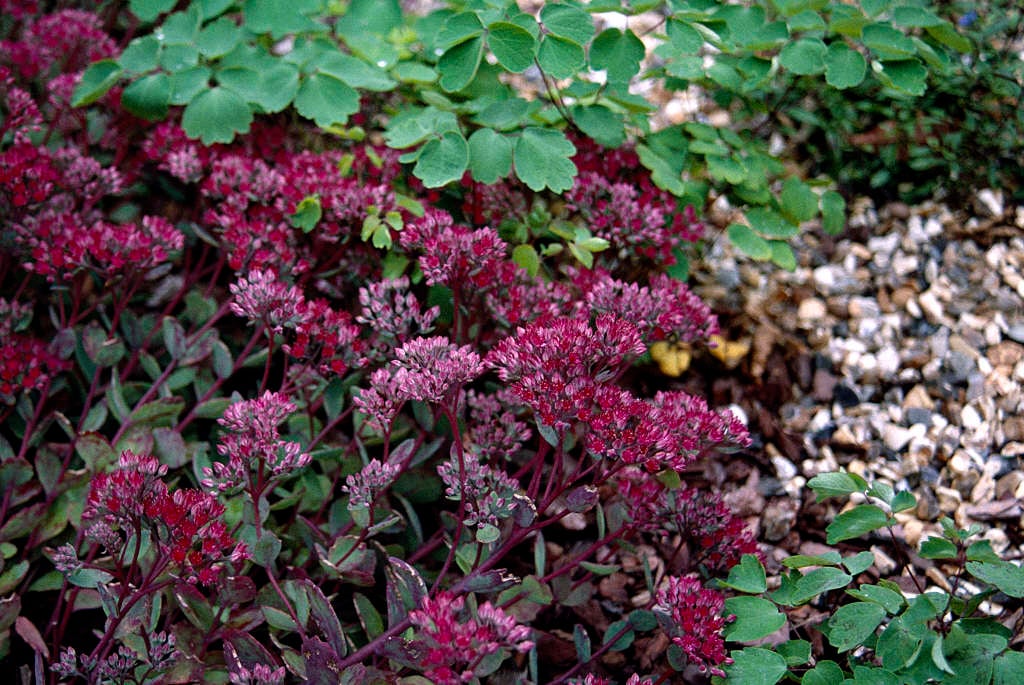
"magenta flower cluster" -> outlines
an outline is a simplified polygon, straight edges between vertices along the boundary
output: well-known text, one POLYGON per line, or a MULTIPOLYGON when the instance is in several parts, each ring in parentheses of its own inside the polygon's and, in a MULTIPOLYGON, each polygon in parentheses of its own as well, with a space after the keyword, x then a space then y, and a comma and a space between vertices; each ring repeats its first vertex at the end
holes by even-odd
POLYGON ((671 576, 666 579, 666 585, 658 590, 654 611, 673 643, 683 650, 689 659, 704 672, 725 677, 725 671, 720 667, 733 662, 726 652, 722 631, 731 618, 724 616, 725 598, 721 593, 703 586, 697 578, 692 576, 681 577, 671 576))

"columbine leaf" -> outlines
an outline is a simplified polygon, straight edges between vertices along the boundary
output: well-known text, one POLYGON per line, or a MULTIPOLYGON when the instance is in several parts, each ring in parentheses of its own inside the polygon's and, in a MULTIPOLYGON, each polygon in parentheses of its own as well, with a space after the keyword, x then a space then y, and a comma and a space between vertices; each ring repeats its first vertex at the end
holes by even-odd
POLYGON ((469 167, 475 180, 487 184, 492 184, 507 176, 511 170, 513 149, 511 141, 506 137, 490 129, 479 129, 468 138, 469 152, 469 167))
POLYGON ((812 38, 804 38, 787 44, 781 51, 779 55, 779 61, 782 66, 796 74, 805 75, 811 75, 821 73, 826 67, 825 61, 827 50, 826 46, 820 39, 812 38))
POLYGON ((535 192, 547 188, 556 193, 564 192, 572 187, 577 171, 570 158, 575 152, 575 148, 562 132, 532 127, 524 129, 514 148, 514 164, 517 177, 535 192))
POLYGON ((724 668, 730 682, 742 683, 746 685, 774 685, 784 676, 788 669, 784 658, 776 653, 766 649, 749 647, 741 651, 732 651, 730 655, 734 662, 724 668))
POLYGON ((790 177, 784 182, 780 198, 781 209, 791 220, 798 223, 808 221, 817 214, 819 201, 818 197, 808 185, 795 177, 790 177))
POLYGON ((725 628, 724 637, 729 640, 736 642, 745 642, 762 638, 775 632, 786 622, 786 617, 779 611, 774 603, 761 597, 747 596, 738 596, 725 599, 725 613, 735 615, 736 619, 725 628))
POLYGON ((727 234, 731 242, 738 248, 748 256, 757 260, 766 260, 771 258, 771 248, 767 240, 757 234, 748 226, 742 224, 734 223, 727 228, 727 234))
POLYGON ((840 607, 828 621, 829 627, 828 638, 831 645, 840 651, 846 651, 862 644, 872 635, 887 613, 879 604, 867 602, 857 602, 840 607))
POLYGON ((236 133, 247 133, 253 118, 252 111, 243 99, 235 93, 223 87, 214 87, 198 95, 185 109, 182 116, 182 126, 187 135, 192 138, 199 138, 206 145, 217 143, 230 143, 236 133))
POLYGON ((730 570, 727 580, 722 582, 722 584, 742 592, 753 594, 764 593, 767 587, 765 570, 760 561, 754 554, 744 554, 741 559, 740 563, 734 566, 730 570))
POLYGON ((153 121, 163 119, 167 115, 171 97, 171 78, 165 73, 159 72, 142 77, 125 88, 122 94, 122 105, 133 114, 141 118, 153 121))
POLYGON ((847 496, 855 492, 859 492, 866 489, 867 485, 863 478, 854 474, 835 472, 816 475, 806 484, 818 495, 816 501, 820 502, 830 497, 847 496))
POLYGON ((645 54, 645 48, 639 38, 629 29, 624 32, 614 28, 608 28, 595 38, 590 49, 590 60, 592 68, 599 70, 606 70, 608 81, 614 83, 625 83, 638 73, 640 64, 645 54))
POLYGON ((529 31, 522 27, 509 22, 496 22, 489 25, 487 42, 488 46, 501 65, 511 72, 518 73, 524 71, 532 65, 537 52, 537 41, 529 31))
POLYGON ((861 54, 840 41, 835 41, 829 45, 825 60, 825 74, 827 83, 835 88, 842 89, 850 88, 859 85, 863 80, 866 74, 867 62, 861 54))
POLYGON ((322 217, 322 208, 318 195, 312 195, 304 198, 296 205, 295 211, 289 218, 293 226, 300 229, 305 233, 311 232, 322 217))
POLYGON ((845 200, 839 193, 830 190, 825 192, 821 199, 821 206, 823 218, 823 228, 829 235, 836 235, 840 233, 845 225, 845 215, 846 205, 845 200))
POLYGON ((350 115, 359 110, 359 97, 357 92, 339 79, 327 74, 315 73, 304 79, 294 100, 296 110, 302 115, 315 121, 318 126, 325 128, 337 124, 344 124, 350 115))
POLYGON ((770 240, 769 244, 771 251, 771 255, 770 259, 772 263, 781 268, 788 271, 795 271, 797 264, 796 256, 791 246, 786 242, 779 240, 770 240))
POLYGON ((177 3, 176 0, 130 0, 129 4, 129 8, 132 13, 142 21, 148 23, 153 21, 162 14, 171 11, 177 3))
POLYGON ((385 92, 394 88, 396 84, 383 69, 352 56, 344 54, 337 50, 333 50, 316 60, 315 67, 318 71, 334 76, 354 88, 379 92, 385 92))
POLYGON ((594 25, 593 20, 589 13, 578 7, 559 3, 546 3, 539 14, 541 22, 550 34, 567 39, 582 46, 594 36, 594 25))
POLYGON ((884 527, 889 521, 887 514, 880 508, 874 505, 861 505, 838 515, 835 519, 826 529, 828 544, 834 544, 838 542, 858 537, 872 531, 884 527))
POLYGON ((920 96, 925 92, 928 72, 925 66, 918 59, 908 59, 904 60, 888 61, 880 63, 880 68, 875 69, 878 78, 886 85, 904 93, 915 96, 920 96))
POLYGON ((439 83, 443 89, 449 92, 454 92, 462 90, 472 82, 479 68, 484 48, 483 37, 477 37, 449 48, 438 61, 438 70, 441 75, 439 83))
POLYGON ((100 99, 115 84, 122 74, 122 69, 116 61, 108 59, 96 62, 89 66, 83 74, 81 80, 72 95, 71 106, 78 107, 88 105, 100 99))
POLYGON ((577 105, 570 109, 572 119, 581 131, 603 146, 613 148, 620 146, 625 142, 626 134, 621 116, 602 105, 595 105, 581 106, 577 105))
POLYGON ((242 29, 235 24, 235 22, 225 17, 222 17, 204 27, 200 32, 197 45, 201 54, 208 58, 215 58, 225 55, 235 48, 242 37, 242 29))
POLYGON ((585 66, 585 52, 581 45, 569 39, 553 35, 547 35, 542 39, 538 52, 538 62, 542 70, 552 78, 561 79, 572 77, 585 66))
POLYGON ((1012 597, 1020 598, 1024 597, 1024 568, 1005 561, 995 562, 983 562, 969 561, 967 565, 967 570, 978 579, 993 585, 1006 594, 1012 597))
POLYGON ((911 39, 887 23, 882 22, 867 25, 863 28, 861 37, 864 44, 882 59, 899 59, 913 57, 916 53, 916 49, 911 39))
POLYGON ((439 187, 461 178, 469 162, 469 146, 461 133, 454 131, 448 131, 440 138, 434 138, 430 140, 423 146, 413 172, 416 177, 422 180, 427 187, 439 187))

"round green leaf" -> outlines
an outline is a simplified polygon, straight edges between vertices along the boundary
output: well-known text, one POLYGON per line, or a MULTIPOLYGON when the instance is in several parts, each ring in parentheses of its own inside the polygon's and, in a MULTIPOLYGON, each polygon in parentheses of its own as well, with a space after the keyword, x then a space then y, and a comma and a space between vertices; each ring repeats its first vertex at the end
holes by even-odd
POLYGON ((696 55, 698 51, 702 48, 705 41, 703 35, 693 27, 690 23, 673 19, 668 21, 667 30, 667 34, 676 54, 681 54, 696 55))
POLYGON ((556 193, 564 192, 572 187, 577 170, 570 158, 576 151, 574 145, 559 131, 531 127, 524 129, 514 148, 514 166, 517 177, 535 192, 547 188, 556 193))
POLYGON ((747 218, 752 228, 764 236, 780 238, 793 237, 799 232, 799 228, 778 213, 770 209, 762 207, 755 207, 747 211, 747 218))
POLYGON ((790 177, 784 183, 780 198, 781 208, 786 215, 796 222, 810 221, 818 212, 818 197, 808 185, 795 177, 790 177))
POLYGON ((199 138, 204 144, 227 143, 233 140, 235 133, 244 133, 248 131, 253 118, 251 109, 239 95, 223 87, 215 87, 201 93, 189 103, 182 115, 182 127, 190 138, 199 138))
POLYGON ((741 651, 732 651, 730 655, 734 662, 724 668, 729 681, 746 685, 774 685, 785 675, 788 669, 784 658, 773 651, 761 648, 748 647, 741 651))
POLYGON ((463 89, 472 82, 479 68, 484 48, 483 38, 478 36, 449 48, 441 57, 438 62, 438 70, 441 75, 440 84, 443 89, 449 92, 455 92, 463 89))
POLYGON ((876 68, 876 72, 879 78, 885 85, 907 94, 920 97, 925 91, 928 72, 922 63, 914 58, 906 60, 886 61, 881 63, 881 69, 876 68))
POLYGON ((315 62, 315 68, 320 72, 329 74, 343 81, 354 88, 379 92, 385 92, 394 88, 396 84, 383 69, 352 56, 344 54, 335 50, 331 50, 315 62))
POLYGON ((145 76, 135 81, 124 89, 122 96, 122 105, 131 113, 141 118, 149 120, 159 120, 166 117, 171 97, 171 79, 166 73, 159 72, 145 76))
POLYGON ((738 596, 725 599, 725 613, 735 615, 736 619, 725 628, 724 635, 727 640, 738 642, 745 642, 760 639, 776 631, 786 622, 786 618, 777 608, 775 604, 761 597, 747 596, 738 596))
POLYGON ((508 138, 490 129, 479 129, 468 138, 469 152, 469 167, 475 180, 487 184, 492 184, 507 176, 511 170, 512 160, 512 143, 508 138))
POLYGON ((835 519, 826 529, 828 545, 857 537, 885 526, 888 522, 888 516, 882 509, 874 505, 860 505, 850 510, 839 514, 835 519))
POLYGON ((902 6, 894 8, 892 17, 895 24, 911 27, 918 27, 922 28, 941 25, 945 22, 931 11, 925 8, 909 6, 902 6))
POLYGON ((122 75, 122 69, 116 61, 108 59, 96 62, 89 66, 83 74, 79 83, 74 90, 71 101, 72 107, 81 107, 92 103, 103 97, 122 75))
POLYGON ((888 23, 881 22, 867 25, 862 29, 862 40, 864 44, 882 59, 900 59, 914 56, 916 51, 913 41, 888 23))
POLYGON ((301 115, 314 120, 318 126, 324 128, 337 124, 344 124, 350 114, 357 112, 359 108, 359 97, 357 92, 340 80, 327 74, 315 73, 304 79, 294 100, 295 107, 301 115))
POLYGON ((198 40, 198 48, 201 54, 208 58, 214 58, 222 56, 233 50, 242 37, 242 31, 235 23, 226 17, 222 17, 204 27, 200 32, 198 40))
POLYGON ((538 62, 542 70, 551 77, 558 79, 570 78, 580 71, 585 65, 585 52, 581 45, 569 39, 553 35, 547 35, 542 39, 538 52, 538 62))
POLYGON ((770 240, 771 258, 772 263, 787 271, 795 271, 797 264, 796 257, 791 246, 786 242, 779 240, 770 240))
POLYGON ((537 50, 537 41, 529 31, 522 27, 509 22, 496 22, 489 25, 487 41, 488 46, 501 65, 511 72, 518 73, 523 71, 532 66, 537 50))
POLYGON ((733 223, 727 229, 727 234, 731 242, 744 253, 751 258, 758 260, 767 260, 771 258, 771 249, 768 241, 754 232, 749 226, 733 223))
POLYGON ((581 45, 589 41, 594 34, 594 25, 593 20, 589 13, 579 7, 558 3, 550 3, 543 6, 540 13, 540 20, 549 33, 581 45))
POLYGON ((603 146, 611 148, 617 147, 623 144, 626 136, 622 118, 603 105, 592 105, 582 106, 578 105, 571 108, 570 112, 573 120, 581 131, 603 146))
POLYGON ((157 68, 160 48, 160 42, 151 34, 131 41, 118 59, 118 63, 127 71, 142 74, 157 68))
POLYGON ((878 604, 867 602, 858 602, 839 607, 828 621, 829 628, 828 637, 830 644, 841 652, 849 650, 864 643, 873 633, 886 615, 885 609, 878 604))
POLYGON ((435 47, 445 51, 459 44, 482 35, 484 27, 479 18, 475 12, 462 12, 451 16, 445 21, 437 35, 434 43, 435 47))
POLYGON ((801 681, 801 685, 843 685, 845 679, 845 675, 839 665, 832 661, 820 661, 814 668, 804 673, 801 681))
POLYGON ((439 187, 451 182, 461 179, 469 162, 469 146, 461 134, 455 131, 448 131, 440 138, 433 138, 427 141, 422 148, 413 172, 416 177, 422 180, 427 187, 439 187))
POLYGON ((766 591, 767 585, 765 569, 756 555, 744 554, 741 558, 740 563, 731 568, 727 580, 722 583, 729 587, 745 593, 758 594, 766 591))
POLYGON ((391 73, 400 81, 407 83, 427 84, 434 83, 438 78, 437 71, 426 65, 416 62, 403 62, 396 65, 391 73))
POLYGON ((645 48, 639 38, 630 30, 623 31, 613 28, 608 28, 595 38, 590 49, 590 59, 591 67, 596 70, 606 70, 608 82, 621 83, 627 82, 638 73, 640 64, 645 55, 645 48))
POLYGON ((784 46, 779 55, 780 64, 788 70, 800 75, 811 75, 821 73, 825 68, 825 60, 827 49, 825 45, 820 39, 812 38, 803 38, 784 46))
POLYGON ((846 89, 860 84, 865 77, 867 64, 863 56, 858 52, 849 47, 845 43, 837 41, 830 44, 825 60, 825 73, 828 84, 839 89, 846 89))

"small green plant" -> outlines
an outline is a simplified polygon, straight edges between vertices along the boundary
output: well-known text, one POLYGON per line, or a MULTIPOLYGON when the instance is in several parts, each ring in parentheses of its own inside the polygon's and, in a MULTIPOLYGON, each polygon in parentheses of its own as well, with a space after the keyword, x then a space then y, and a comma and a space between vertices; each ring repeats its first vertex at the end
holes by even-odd
MULTIPOLYGON (((787 623, 785 611, 814 602, 828 607, 830 618, 808 630, 821 632, 830 647, 828 658, 811 661, 811 642, 794 638, 772 650, 751 645, 730 653, 735 662, 725 669, 729 682, 772 684, 783 680, 809 685, 923 684, 932 682, 1007 685, 1017 681, 1024 670, 1024 653, 1007 649, 1014 632, 980 607, 999 593, 1018 599, 1024 597, 1024 568, 999 558, 987 540, 976 539, 983 529, 977 525, 962 531, 948 518, 942 519, 942 536, 925 539, 917 553, 942 565, 951 579, 949 591, 926 587, 907 564, 903 568, 917 590, 911 594, 894 581, 858 582, 856 578, 874 564, 874 555, 867 550, 845 557, 836 551, 815 556, 797 555, 786 558, 779 588, 768 593, 765 569, 757 558, 747 554, 722 584, 738 594, 725 601, 725 612, 736 616, 725 632, 726 641, 747 642, 761 640, 787 623)), ((916 507, 915 496, 880 482, 870 483, 852 473, 827 473, 815 477, 808 483, 820 500, 861 494, 866 501, 839 514, 825 531, 830 545, 885 529, 895 544, 893 514, 916 507)))

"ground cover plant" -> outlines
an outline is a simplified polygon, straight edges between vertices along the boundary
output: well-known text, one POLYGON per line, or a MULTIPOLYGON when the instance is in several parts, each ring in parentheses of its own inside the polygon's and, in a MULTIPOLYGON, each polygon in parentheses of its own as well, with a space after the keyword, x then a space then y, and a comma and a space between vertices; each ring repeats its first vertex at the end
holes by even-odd
MULTIPOLYGON (((826 658, 853 650, 839 611, 826 628, 833 651, 812 655, 802 632, 776 651, 742 646, 784 626, 783 611, 844 587, 866 568, 862 557, 809 560, 821 568, 766 598, 756 540, 715 493, 686 482, 686 469, 713 455, 750 446, 747 428, 734 416, 678 389, 647 393, 634 377, 655 343, 702 345, 719 331, 711 308, 687 289, 684 264, 706 233, 698 214, 715 183, 753 207, 728 234, 755 257, 790 262, 786 238, 819 213, 826 224, 841 223, 841 196, 795 178, 768 184, 782 169, 752 137, 698 123, 648 135, 648 104, 625 87, 639 73, 643 45, 632 29, 598 28, 590 15, 614 5, 546 4, 535 17, 510 5, 457 3, 418 19, 403 17, 397 5, 209 1, 187 4, 145 1, 49 11, 35 3, 4 2, 0 142, 2 369, 0 373, 0 642, 5 664, 36 681, 142 682, 661 682, 712 676, 740 682, 876 682, 882 668, 937 677, 991 655, 995 683, 1020 664, 994 626, 966 620, 979 608, 958 595, 914 625, 901 603, 858 589, 887 612, 862 636, 881 663, 858 651, 842 664, 826 658), (530 102, 506 82, 532 67, 540 72, 546 95, 530 102), (881 645, 894 624, 911 626, 890 640, 900 651, 892 661, 881 645), (602 582, 623 582, 616 601, 597 600, 602 582), (603 84, 582 77, 587 66, 607 72, 603 84)), ((711 78, 726 92, 740 71, 771 65, 823 75, 836 88, 862 77, 853 29, 794 28, 780 19, 758 43, 748 32, 769 12, 795 17, 795 7, 751 8, 705 3, 664 6, 664 46, 652 73, 673 82, 711 78), (692 62, 706 41, 724 52, 718 68, 692 62)), ((1021 569, 965 544, 971 532, 951 530, 952 559, 979 581, 1019 598, 1021 569)), ((879 54, 876 78, 917 88, 916 56, 879 54)), ((867 493, 895 511, 896 495, 837 475, 830 494, 867 493)), ((949 22, 924 26, 917 41, 952 41, 949 22)), ((864 521, 847 530, 859 535, 889 522, 877 505, 864 521)), ((849 19, 850 6, 813 3, 805 11, 849 19)), ((660 7, 658 3, 615 4, 632 15, 660 7)))

